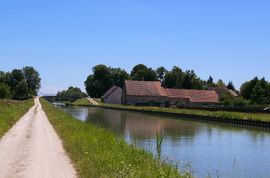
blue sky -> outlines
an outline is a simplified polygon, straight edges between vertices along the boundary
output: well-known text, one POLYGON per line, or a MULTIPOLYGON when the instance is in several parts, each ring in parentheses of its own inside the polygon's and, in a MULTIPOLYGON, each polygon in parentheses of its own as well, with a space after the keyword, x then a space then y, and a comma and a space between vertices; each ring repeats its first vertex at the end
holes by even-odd
POLYGON ((210 74, 215 80, 221 78, 226 82, 232 80, 238 88, 245 81, 257 76, 264 76, 270 81, 270 10, 270 1, 264 0, 171 0, 164 1, 158 0, 116 0, 110 1, 100 0, 96 1, 86 0, 48 0, 44 1, 24 0, 9 0, 0 2, 0 70, 7 71, 29 65, 33 66, 40 72, 42 79, 42 93, 54 93, 71 85, 84 88, 84 81, 94 65, 101 63, 115 67, 121 67, 129 71, 135 64, 142 63, 154 68, 164 66, 169 69, 175 65, 180 66, 183 70, 194 69, 201 78, 207 79, 210 74))

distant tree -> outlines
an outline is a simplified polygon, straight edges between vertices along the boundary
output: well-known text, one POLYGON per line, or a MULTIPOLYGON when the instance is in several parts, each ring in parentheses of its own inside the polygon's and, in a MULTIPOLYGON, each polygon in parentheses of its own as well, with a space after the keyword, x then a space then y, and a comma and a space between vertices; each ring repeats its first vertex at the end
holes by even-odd
POLYGON ((113 85, 119 86, 119 87, 123 88, 124 86, 125 79, 126 80, 128 80, 130 78, 128 73, 124 70, 120 68, 109 68, 111 75, 111 77, 113 85))
POLYGON ((193 70, 187 70, 185 73, 181 88, 188 89, 202 89, 203 87, 203 82, 198 78, 193 70))
POLYGON ((227 88, 232 90, 235 91, 235 89, 234 85, 232 81, 230 81, 227 86, 227 88))
POLYGON ((209 76, 208 80, 206 82, 206 87, 204 88, 214 87, 217 85, 215 84, 213 79, 212 76, 209 76))
POLYGON ((9 98, 10 96, 10 91, 8 85, 7 85, 4 83, 0 83, 0 99, 9 98))
POLYGON ((241 89, 241 94, 243 97, 243 98, 251 101, 251 103, 256 104, 270 104, 270 83, 265 80, 265 78, 259 79, 257 78, 259 77, 256 77, 251 80, 242 84, 241 89))
POLYGON ((226 87, 225 82, 224 84, 223 80, 219 79, 216 84, 217 87, 226 87))
POLYGON ((150 81, 153 81, 158 80, 157 75, 156 77, 156 72, 151 68, 149 68, 146 66, 142 64, 137 64, 139 65, 134 66, 131 72, 131 76, 130 74, 132 80, 150 81))
POLYGON ((1 71, 0 72, 0 83, 4 83, 5 81, 5 72, 1 71))
POLYGON ((182 83, 184 78, 184 74, 180 68, 176 66, 174 66, 171 71, 169 71, 165 74, 164 79, 163 85, 168 88, 180 88, 182 87, 182 83))
POLYGON ((16 87, 20 82, 24 80, 24 76, 21 70, 18 69, 14 69, 10 74, 8 73, 7 72, 7 76, 6 80, 11 89, 11 90, 15 90, 16 87))
POLYGON ((56 96, 56 100, 59 101, 66 101, 73 102, 77 100, 87 96, 84 92, 82 92, 80 88, 70 86, 67 90, 59 91, 56 96))
POLYGON ((39 73, 34 68, 30 66, 27 66, 22 69, 22 71, 24 76, 28 87, 28 90, 29 94, 37 96, 35 95, 37 95, 37 91, 39 90, 41 85, 40 86, 41 79, 39 73))
POLYGON ((168 72, 166 68, 162 66, 160 67, 159 67, 155 70, 157 78, 162 82, 164 81, 165 74, 168 72))
POLYGON ((13 99, 19 100, 23 100, 28 98, 28 88, 27 84, 25 80, 21 80, 15 88, 13 92, 13 99))
POLYGON ((103 65, 99 64, 101 65, 94 66, 92 70, 93 74, 89 75, 86 80, 85 83, 86 90, 89 96, 93 97, 97 97, 99 98, 113 85, 113 81, 111 76, 111 72, 109 68, 107 66, 103 65))

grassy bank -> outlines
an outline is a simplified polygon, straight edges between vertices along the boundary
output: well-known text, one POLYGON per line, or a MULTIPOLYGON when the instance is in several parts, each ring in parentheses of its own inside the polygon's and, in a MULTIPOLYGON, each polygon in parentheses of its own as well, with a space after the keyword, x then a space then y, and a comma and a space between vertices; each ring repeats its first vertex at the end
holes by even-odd
MULTIPOLYGON (((262 113, 246 113, 238 112, 218 111, 212 111, 193 109, 188 109, 170 108, 150 107, 136 106, 124 105, 110 104, 106 104, 102 103, 99 107, 105 107, 109 108, 122 109, 136 111, 147 111, 157 113, 162 113, 167 114, 165 113, 172 114, 176 114, 189 116, 208 117, 216 118, 215 120, 219 119, 223 121, 230 120, 235 120, 254 121, 265 122, 270 123, 270 114, 262 113)), ((75 105, 88 106, 92 106, 88 100, 86 99, 80 99, 80 101, 79 102, 71 103, 75 105)))
POLYGON ((180 174, 176 168, 163 162, 159 163, 154 157, 153 155, 143 150, 127 144, 122 140, 118 140, 113 133, 107 130, 88 123, 85 123, 75 119, 70 115, 61 110, 56 108, 45 100, 41 98, 41 102, 46 113, 51 123, 61 138, 65 149, 72 160, 78 172, 80 177, 158 177, 189 177, 185 175, 180 176, 180 174))
POLYGON ((4 133, 10 129, 33 105, 33 99, 29 99, 29 100, 22 101, 6 100, 0 100, 0 139, 4 134, 4 133))

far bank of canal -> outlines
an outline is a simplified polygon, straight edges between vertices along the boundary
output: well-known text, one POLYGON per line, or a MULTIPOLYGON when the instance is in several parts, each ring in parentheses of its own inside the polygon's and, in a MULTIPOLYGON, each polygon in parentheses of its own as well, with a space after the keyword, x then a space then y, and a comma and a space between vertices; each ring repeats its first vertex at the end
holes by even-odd
POLYGON ((70 113, 77 118, 86 122, 90 122, 96 125, 110 129, 122 137, 128 142, 136 142, 137 145, 155 153, 155 146, 156 132, 161 132, 165 135, 162 147, 162 154, 165 159, 169 159, 179 163, 180 167, 182 167, 189 163, 198 177, 207 177, 208 173, 212 177, 239 177, 269 177, 270 173, 269 167, 270 163, 269 157, 270 155, 270 129, 258 128, 220 123, 214 123, 203 121, 194 121, 182 118, 153 114, 107 109, 103 108, 81 107, 55 105, 70 113))

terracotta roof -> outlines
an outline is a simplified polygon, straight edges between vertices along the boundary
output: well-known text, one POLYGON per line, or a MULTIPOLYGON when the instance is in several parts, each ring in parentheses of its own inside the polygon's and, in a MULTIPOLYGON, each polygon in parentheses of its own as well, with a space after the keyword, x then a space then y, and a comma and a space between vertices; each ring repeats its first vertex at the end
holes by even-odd
POLYGON ((217 103, 219 102, 219 98, 217 94, 214 90, 199 90, 181 89, 169 89, 167 88, 166 90, 168 94, 168 97, 172 99, 189 99, 191 102, 196 103, 217 103))
POLYGON ((208 90, 212 90, 216 91, 216 93, 220 96, 224 94, 229 94, 235 97, 239 96, 235 91, 231 90, 226 87, 212 87, 208 88, 208 90))
POLYGON ((105 98, 111 95, 118 87, 114 85, 115 86, 113 86, 108 90, 107 90, 103 96, 105 98))
POLYGON ((142 96, 167 97, 167 93, 165 89, 161 86, 161 82, 159 81, 136 81, 126 80, 125 83, 126 91, 127 95, 132 96, 142 96))

